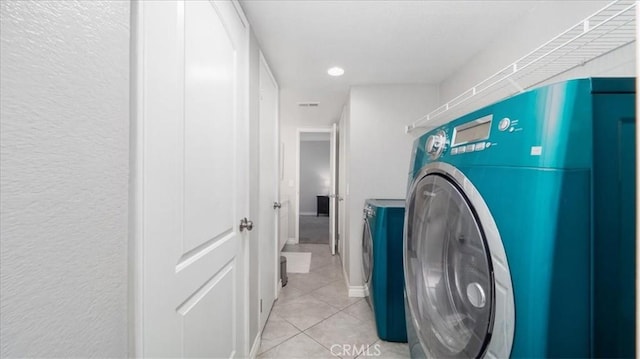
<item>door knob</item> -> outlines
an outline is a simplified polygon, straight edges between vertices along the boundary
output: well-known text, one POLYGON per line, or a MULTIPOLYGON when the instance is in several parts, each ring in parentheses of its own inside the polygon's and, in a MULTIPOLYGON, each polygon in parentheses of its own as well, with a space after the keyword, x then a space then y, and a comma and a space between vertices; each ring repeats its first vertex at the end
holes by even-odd
POLYGON ((246 218, 241 219, 240 223, 239 228, 241 232, 245 230, 250 231, 253 229, 253 222, 249 220, 245 217, 246 218))
POLYGON ((281 203, 279 202, 274 202, 273 207, 275 209, 281 208, 281 203))

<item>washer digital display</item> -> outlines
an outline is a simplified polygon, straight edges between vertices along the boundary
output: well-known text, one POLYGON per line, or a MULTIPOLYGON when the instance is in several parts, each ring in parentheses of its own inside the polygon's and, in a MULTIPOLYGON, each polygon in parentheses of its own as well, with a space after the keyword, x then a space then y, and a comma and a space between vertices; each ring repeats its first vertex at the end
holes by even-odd
POLYGON ((471 142, 476 141, 484 140, 489 138, 490 131, 493 115, 489 115, 484 117, 483 117, 454 128, 453 138, 453 142, 452 146, 454 146, 471 142))

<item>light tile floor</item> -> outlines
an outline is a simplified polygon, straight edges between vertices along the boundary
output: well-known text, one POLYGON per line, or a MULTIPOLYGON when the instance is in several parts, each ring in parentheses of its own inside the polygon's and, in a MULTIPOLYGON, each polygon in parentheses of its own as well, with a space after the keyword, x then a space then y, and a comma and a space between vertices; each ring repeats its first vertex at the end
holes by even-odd
POLYGON ((365 299, 349 297, 343 274, 339 256, 332 256, 329 251, 329 246, 325 244, 286 245, 284 251, 312 252, 311 267, 309 274, 289 274, 288 284, 281 290, 263 332, 258 358, 409 358, 408 344, 386 342, 378 339, 372 312, 365 299))

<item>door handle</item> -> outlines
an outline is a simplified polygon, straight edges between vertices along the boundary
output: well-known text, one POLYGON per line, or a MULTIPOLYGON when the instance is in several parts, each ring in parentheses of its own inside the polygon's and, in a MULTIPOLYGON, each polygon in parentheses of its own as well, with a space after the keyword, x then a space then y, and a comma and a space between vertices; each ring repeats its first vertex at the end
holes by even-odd
POLYGON ((239 228, 241 232, 245 230, 250 231, 253 229, 253 222, 249 220, 245 217, 246 218, 241 219, 240 223, 239 228))
POLYGON ((273 204, 273 208, 276 209, 282 208, 280 207, 282 206, 280 202, 274 202, 273 204))

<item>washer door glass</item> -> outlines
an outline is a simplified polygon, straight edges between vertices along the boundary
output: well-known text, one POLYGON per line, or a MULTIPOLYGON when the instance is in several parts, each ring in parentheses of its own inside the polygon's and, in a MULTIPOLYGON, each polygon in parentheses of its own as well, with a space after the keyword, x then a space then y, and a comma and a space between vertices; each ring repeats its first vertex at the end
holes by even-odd
POLYGON ((373 262, 373 246, 369 222, 366 218, 364 221, 363 236, 362 240, 363 256, 362 260, 363 262, 363 270, 364 282, 367 283, 369 282, 372 272, 373 262))
POLYGON ((411 194, 406 219, 407 223, 405 261, 406 265, 407 297, 417 331, 424 348, 434 357, 478 357, 482 355, 491 336, 494 301, 494 288, 491 262, 482 230, 468 201, 454 182, 444 175, 433 173, 421 178, 411 194))

